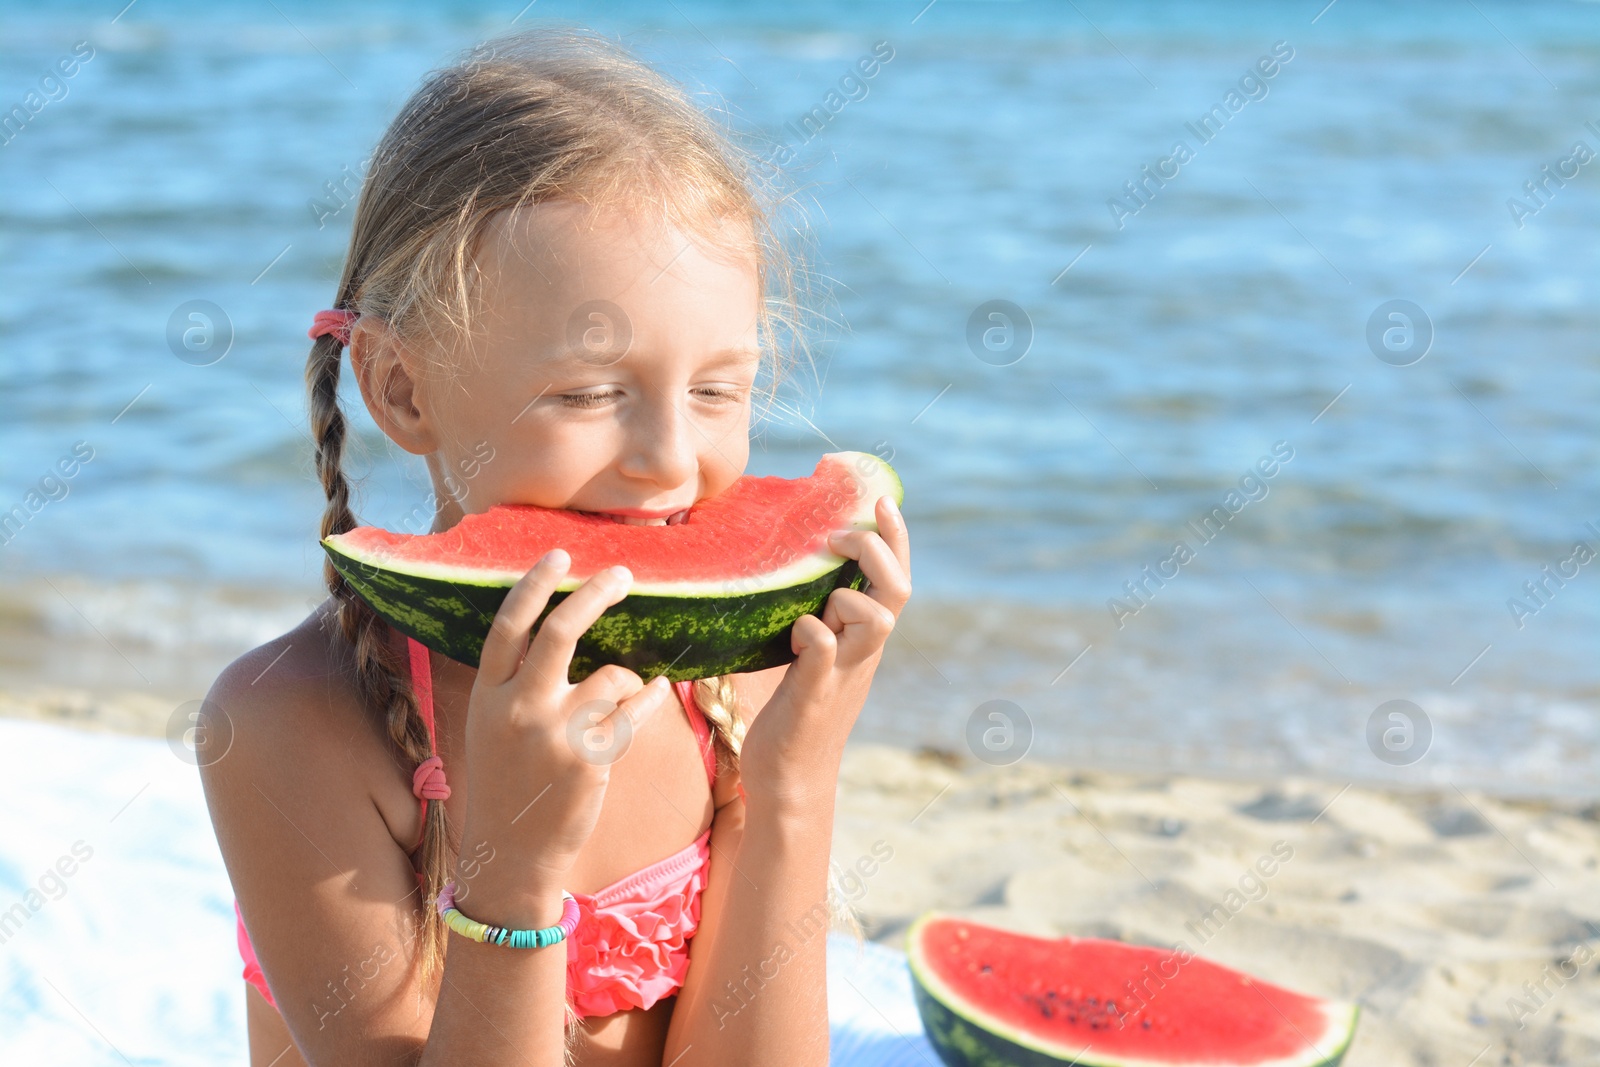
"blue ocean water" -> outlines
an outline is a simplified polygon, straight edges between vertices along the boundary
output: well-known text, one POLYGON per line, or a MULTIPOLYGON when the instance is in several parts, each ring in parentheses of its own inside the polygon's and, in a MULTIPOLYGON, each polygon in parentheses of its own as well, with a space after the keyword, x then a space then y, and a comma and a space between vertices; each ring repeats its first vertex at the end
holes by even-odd
MULTIPOLYGON (((578 23, 614 33, 725 112, 740 134, 794 149, 793 179, 805 187, 819 306, 818 363, 759 424, 750 472, 799 475, 836 447, 890 452, 906 483, 917 587, 857 731, 862 737, 965 751, 991 700, 1008 701, 1031 754, 1091 764, 1581 792, 1598 786, 1600 573, 1574 546, 1600 551, 1596 232, 1600 136, 1600 8, 1588 3, 1167 3, 647 4, 211 5, 140 0, 0 12, 0 118, 16 104, 0 152, 0 509, 24 509, 0 541, 0 683, 59 682, 197 698, 220 663, 294 622, 318 596, 321 556, 302 380, 308 319, 332 296, 361 161, 422 74, 484 37, 534 22, 578 23), (220 308, 231 341, 216 361, 175 358, 168 328, 194 300, 220 308), (1414 704, 1428 738, 1405 763, 1376 756, 1368 721, 1391 699, 1414 704), (795 131, 836 89, 845 101, 813 137, 795 131), (843 80, 882 41, 893 53, 871 80, 843 80)), ((394 524, 427 496, 421 465, 384 441, 349 391, 364 521, 394 524)))

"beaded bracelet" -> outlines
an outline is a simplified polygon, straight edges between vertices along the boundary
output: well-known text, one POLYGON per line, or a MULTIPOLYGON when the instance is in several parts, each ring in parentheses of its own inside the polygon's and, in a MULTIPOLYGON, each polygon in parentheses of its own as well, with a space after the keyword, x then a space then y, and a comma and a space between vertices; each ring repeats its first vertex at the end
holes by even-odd
POLYGON ((563 889, 563 912, 558 924, 534 930, 511 929, 482 923, 466 917, 455 906, 455 882, 446 883, 437 899, 437 910, 451 931, 477 942, 519 948, 541 948, 559 943, 571 935, 580 919, 575 898, 563 889))

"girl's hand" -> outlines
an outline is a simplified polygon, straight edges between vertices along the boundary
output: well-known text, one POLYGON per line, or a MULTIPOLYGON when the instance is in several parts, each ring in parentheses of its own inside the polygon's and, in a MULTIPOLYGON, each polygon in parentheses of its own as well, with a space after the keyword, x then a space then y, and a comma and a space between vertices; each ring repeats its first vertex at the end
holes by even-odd
POLYGON ((791 646, 797 655, 769 700, 750 726, 740 754, 741 779, 747 797, 759 797, 785 811, 804 813, 819 801, 831 805, 844 745, 866 698, 885 643, 911 593, 909 536, 903 517, 891 497, 880 497, 875 510, 879 532, 857 530, 833 533, 828 544, 835 553, 857 560, 868 582, 863 590, 840 588, 831 593, 821 616, 808 615, 798 619, 791 631, 791 646))
POLYGON ((635 672, 607 664, 575 686, 566 681, 577 641, 607 608, 624 598, 631 578, 625 568, 614 567, 590 577, 548 614, 529 644, 529 632, 570 565, 570 557, 560 549, 551 552, 515 584, 499 609, 485 643, 469 703, 467 745, 470 787, 462 854, 470 844, 486 840, 506 861, 483 867, 470 886, 458 883, 458 897, 469 887, 511 906, 546 902, 520 899, 519 890, 534 895, 561 884, 596 825, 609 779, 609 767, 626 752, 635 731, 663 704, 672 690, 664 675, 645 685, 635 672))

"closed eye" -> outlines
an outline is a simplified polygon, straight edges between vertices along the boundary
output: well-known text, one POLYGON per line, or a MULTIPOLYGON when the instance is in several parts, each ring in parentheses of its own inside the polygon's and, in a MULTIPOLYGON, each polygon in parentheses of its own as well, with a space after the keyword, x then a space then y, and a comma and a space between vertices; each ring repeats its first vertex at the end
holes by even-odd
MULTIPOLYGON (((560 394, 559 399, 568 406, 583 409, 599 408, 613 398, 623 395, 619 390, 573 394, 560 394)), ((695 391, 710 402, 723 403, 739 400, 743 395, 741 390, 712 387, 704 387, 695 391)))
POLYGON ((616 390, 605 392, 596 392, 577 394, 560 394, 559 399, 566 405, 579 408, 592 408, 600 406, 605 401, 614 396, 621 395, 616 390))

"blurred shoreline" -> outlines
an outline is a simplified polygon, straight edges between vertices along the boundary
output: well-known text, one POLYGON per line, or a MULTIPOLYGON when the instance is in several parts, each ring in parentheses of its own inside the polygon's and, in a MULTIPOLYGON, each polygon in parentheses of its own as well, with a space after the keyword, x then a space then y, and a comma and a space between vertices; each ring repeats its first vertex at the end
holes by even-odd
MULTIPOLYGON (((1182 589, 1148 604, 1123 632, 1109 627, 1102 611, 1070 605, 1044 606, 993 595, 963 598, 918 590, 892 637, 852 740, 976 756, 997 708, 1015 728, 995 763, 1029 760, 1128 773, 1172 773, 1261 782, 1289 775, 1407 790, 1461 786, 1505 796, 1584 797, 1600 793, 1600 722, 1588 708, 1600 693, 1570 666, 1529 676, 1541 646, 1527 645, 1518 660, 1494 651, 1472 666, 1471 685, 1453 686, 1445 673, 1428 677, 1398 649, 1374 638, 1357 617, 1343 619, 1344 645, 1319 637, 1318 647, 1344 670, 1305 652, 1300 630, 1284 627, 1269 640, 1221 615, 1196 628, 1182 589), (1396 699, 1416 726, 1415 749, 1398 763, 1376 745, 1396 699), (1422 680, 1397 688, 1387 679, 1420 676, 1422 680)), ((180 706, 202 698, 219 672, 238 655, 294 628, 326 595, 316 585, 228 585, 152 577, 118 579, 38 572, 7 582, 0 592, 0 690, 64 708, 59 717, 95 728, 110 720, 126 732, 156 734, 180 706)))
MULTIPOLYGON (((1242 788, 1276 789, 1283 782, 1315 783, 1332 789, 1351 788, 1380 791, 1398 797, 1423 798, 1466 787, 1507 804, 1538 807, 1600 822, 1600 802, 1592 790, 1578 788, 1560 789, 1517 783, 1498 788, 1418 777, 1313 773, 1261 759, 1225 767, 1187 767, 1174 760, 1175 746, 1154 744, 1141 759, 1132 743, 1092 750, 1098 758, 1081 762, 1048 755, 1036 749, 1000 759, 951 745, 895 736, 873 717, 871 700, 850 737, 849 751, 896 753, 922 764, 937 765, 967 777, 1042 772, 1146 780, 1189 779, 1242 788)), ((190 721, 186 714, 202 699, 215 670, 193 674, 206 680, 188 692, 150 692, 121 686, 102 677, 99 686, 0 675, 0 718, 46 723, 89 732, 164 739, 178 746, 190 721)), ((889 688, 881 667, 873 700, 884 702, 876 693, 889 688)))

